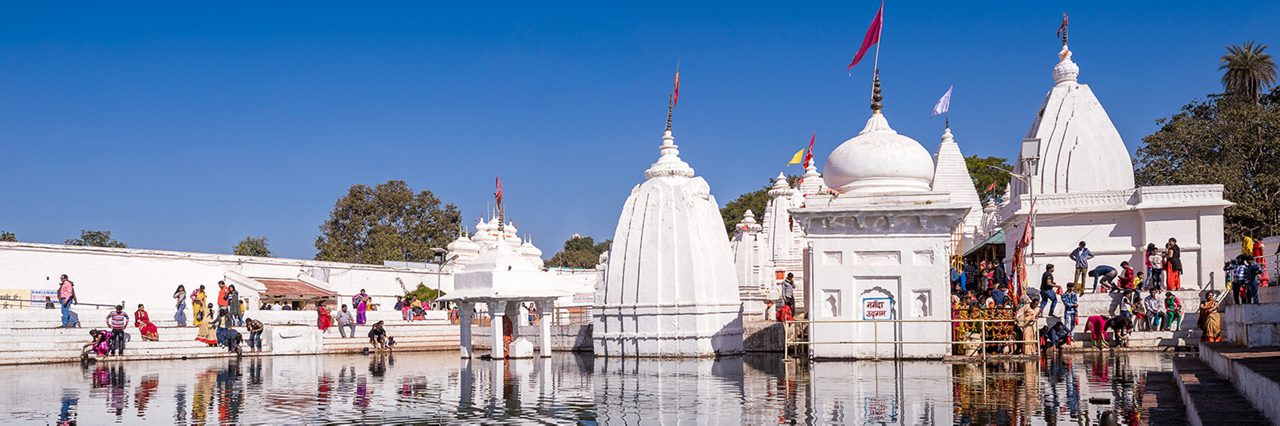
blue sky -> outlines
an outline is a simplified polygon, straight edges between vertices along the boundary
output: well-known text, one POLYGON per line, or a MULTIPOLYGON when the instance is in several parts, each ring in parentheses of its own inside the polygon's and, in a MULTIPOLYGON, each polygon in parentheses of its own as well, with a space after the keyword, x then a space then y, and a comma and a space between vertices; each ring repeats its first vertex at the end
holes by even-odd
MULTIPOLYGON (((106 229, 133 247, 224 253, 245 235, 267 236, 279 256, 311 258, 318 227, 349 185, 402 179, 460 206, 469 225, 487 209, 495 174, 503 176, 509 215, 550 255, 571 232, 610 239, 624 199, 656 156, 673 69, 679 59, 683 86, 674 126, 683 157, 708 181, 721 204, 766 183, 816 130, 818 159, 860 130, 868 113, 870 59, 846 76, 847 65, 878 5, 875 1, 753 2, 424 2, 338 3, 322 2, 116 3, 8 2, 0 6, 0 225, 25 241, 59 243, 84 229, 106 229)), ((1251 40, 1280 45, 1280 1, 1193 2, 1015 1, 971 2, 890 0, 886 9, 880 61, 887 113, 894 127, 934 151, 943 123, 928 116, 933 103, 953 83, 952 128, 965 153, 1013 157, 1048 88, 1059 45, 1054 34, 1065 8, 1071 15, 1071 45, 1084 82, 1092 86, 1132 151, 1155 127, 1154 119, 1171 115, 1189 100, 1220 89, 1217 62, 1224 45, 1251 40)))

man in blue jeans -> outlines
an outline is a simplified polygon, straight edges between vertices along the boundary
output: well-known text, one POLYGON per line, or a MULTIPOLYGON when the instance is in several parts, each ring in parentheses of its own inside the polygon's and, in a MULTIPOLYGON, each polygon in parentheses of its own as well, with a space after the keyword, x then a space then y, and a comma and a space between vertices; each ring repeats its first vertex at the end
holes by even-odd
POLYGON ((1043 309, 1051 299, 1053 303, 1050 306, 1047 316, 1054 316, 1053 311, 1056 307, 1058 303, 1058 299, 1056 293, 1058 286, 1054 279, 1053 273, 1055 268, 1053 264, 1046 265, 1046 271, 1043 273, 1040 288, 1041 295, 1040 308, 1041 313, 1047 312, 1043 309))
POLYGON ((106 322, 111 331, 111 338, 109 354, 116 354, 123 355, 125 348, 125 332, 130 320, 129 316, 123 312, 123 305, 117 305, 114 311, 107 316, 106 322))
POLYGON ((61 282, 58 293, 58 296, 61 308, 61 319, 63 328, 67 328, 75 326, 71 312, 71 306, 75 300, 74 284, 69 279, 67 275, 63 274, 60 278, 61 282))

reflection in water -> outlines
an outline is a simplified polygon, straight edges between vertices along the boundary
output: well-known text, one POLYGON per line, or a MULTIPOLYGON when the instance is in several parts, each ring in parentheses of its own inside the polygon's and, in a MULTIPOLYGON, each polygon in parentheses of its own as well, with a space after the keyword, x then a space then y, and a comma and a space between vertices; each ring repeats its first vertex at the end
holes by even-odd
POLYGON ((810 424, 818 423, 967 424, 1027 424, 1094 423, 1103 412, 1112 411, 1128 424, 1142 420, 1137 399, 1144 371, 1168 368, 1167 355, 1090 353, 1030 362, 1001 361, 982 364, 931 362, 786 362, 775 356, 756 355, 709 360, 598 359, 578 354, 560 354, 548 359, 502 360, 460 360, 452 352, 308 357, 279 357, 94 364, 82 370, 74 366, 0 367, 0 376, 14 384, 0 390, 0 398, 17 408, 0 415, 0 422, 49 423, 325 423, 379 423, 411 421, 462 424, 524 422, 637 424, 641 423, 810 424))

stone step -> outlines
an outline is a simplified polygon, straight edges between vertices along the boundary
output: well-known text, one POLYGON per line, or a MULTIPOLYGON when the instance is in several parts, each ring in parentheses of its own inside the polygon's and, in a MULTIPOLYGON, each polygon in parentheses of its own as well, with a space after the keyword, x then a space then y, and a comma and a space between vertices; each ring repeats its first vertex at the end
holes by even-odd
POLYGON ((1280 424, 1280 404, 1276 404, 1276 396, 1280 394, 1280 347, 1268 347, 1248 348, 1226 343, 1205 343, 1200 345, 1200 358, 1219 375, 1231 381, 1237 390, 1275 424, 1280 424))
POLYGON ((1216 425, 1238 424, 1243 425, 1257 425, 1273 423, 1260 412, 1241 394, 1231 382, 1219 375, 1207 364, 1195 357, 1177 357, 1173 359, 1174 373, 1185 407, 1188 424, 1197 425, 1211 424, 1216 425))
POLYGON ((1166 371, 1148 371, 1145 376, 1145 383, 1141 401, 1141 405, 1148 423, 1152 425, 1168 425, 1187 424, 1186 407, 1181 398, 1181 394, 1174 373, 1166 371))

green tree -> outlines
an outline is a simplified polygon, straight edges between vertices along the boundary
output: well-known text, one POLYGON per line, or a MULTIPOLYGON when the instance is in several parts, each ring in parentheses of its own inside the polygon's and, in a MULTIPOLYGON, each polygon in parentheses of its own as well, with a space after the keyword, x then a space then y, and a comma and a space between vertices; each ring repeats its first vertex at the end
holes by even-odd
POLYGON ((1219 69, 1225 71, 1222 77, 1222 82, 1227 94, 1243 97, 1257 102, 1270 84, 1277 83, 1277 67, 1271 56, 1265 52, 1267 45, 1249 41, 1241 45, 1226 46, 1228 53, 1221 57, 1219 69))
POLYGON ((1012 167, 1004 157, 979 157, 975 155, 965 156, 965 163, 974 185, 984 206, 997 201, 1003 196, 1011 179, 1011 174, 992 169, 992 167, 1012 171, 1012 167), (992 184, 996 186, 988 191, 992 184))
POLYGON ((1220 184, 1224 186, 1224 197, 1237 204, 1225 211, 1225 232, 1228 239, 1235 239, 1243 235, 1268 236, 1280 233, 1280 88, 1274 88, 1257 102, 1235 96, 1211 96, 1205 100, 1194 100, 1170 118, 1156 120, 1161 128, 1143 139, 1145 145, 1137 150, 1135 162, 1137 185, 1220 184))
POLYGON ((126 248, 127 244, 113 239, 110 231, 90 230, 82 230, 79 239, 69 239, 64 242, 68 245, 79 246, 106 247, 115 248, 126 248))
POLYGON ((413 291, 407 291, 404 297, 410 301, 417 300, 425 302, 429 302, 445 295, 445 292, 432 288, 427 287, 425 284, 419 283, 413 291))
POLYGON ((546 266, 551 267, 586 269, 595 268, 601 254, 610 249, 611 239, 596 243, 592 237, 584 237, 575 235, 566 240, 561 251, 557 252, 551 259, 546 262, 546 266))
POLYGON ((267 237, 247 237, 235 245, 232 252, 236 255, 244 256, 267 257, 273 257, 273 254, 269 248, 267 237))
POLYGON ((9 242, 17 242, 16 236, 14 233, 6 231, 0 231, 0 241, 9 242))
POLYGON ((329 219, 321 225, 321 235, 316 239, 317 259, 353 263, 380 264, 385 260, 426 261, 434 256, 433 247, 444 247, 452 240, 460 223, 460 211, 452 204, 445 204, 430 191, 414 192, 404 181, 392 180, 373 188, 362 184, 352 186, 346 195, 337 201, 329 219))
MULTIPOLYGON (((760 218, 764 212, 770 199, 768 193, 774 182, 770 178, 769 183, 759 189, 742 194, 722 207, 720 211, 726 232, 731 238, 735 231, 735 225, 740 222, 746 210, 750 210, 760 218)), ((788 184, 794 186, 798 180, 800 176, 786 175, 788 184)))

